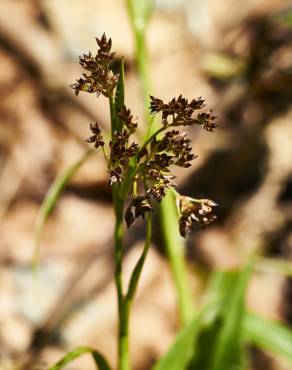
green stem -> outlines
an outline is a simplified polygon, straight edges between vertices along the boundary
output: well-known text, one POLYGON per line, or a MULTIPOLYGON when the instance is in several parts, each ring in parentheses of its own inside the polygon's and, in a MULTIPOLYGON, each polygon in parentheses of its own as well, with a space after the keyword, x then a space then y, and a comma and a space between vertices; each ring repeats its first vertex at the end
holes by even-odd
MULTIPOLYGON (((166 199, 162 200, 160 208, 160 215, 167 255, 176 287, 178 298, 178 303, 181 322, 184 324, 190 320, 193 309, 191 294, 186 273, 186 268, 184 256, 184 242, 179 233, 177 211, 174 199, 168 193, 166 199)), ((150 15, 150 10, 144 22, 140 22, 139 17, 135 16, 135 0, 127 0, 129 18, 132 25, 135 42, 135 55, 137 68, 139 75, 144 102, 144 114, 146 122, 150 122, 145 142, 141 149, 146 147, 152 138, 165 128, 160 128, 155 124, 155 120, 150 121, 148 112, 150 91, 152 90, 149 69, 149 58, 146 44, 145 35, 148 18, 150 15), (153 133, 154 129, 159 131, 153 133), (139 26, 143 23, 143 27, 139 26)))
POLYGON ((152 215, 148 213, 147 218, 147 223, 146 238, 144 248, 142 253, 131 275, 127 295, 123 298, 122 302, 120 314, 119 337, 119 359, 118 370, 130 370, 129 359, 129 321, 131 309, 132 304, 134 296, 136 292, 138 284, 142 270, 150 245, 151 239, 152 215))
POLYGON ((143 251, 134 269, 130 279, 128 290, 126 296, 123 295, 122 278, 122 251, 123 229, 123 202, 117 197, 114 198, 116 203, 115 208, 116 217, 115 238, 115 266, 116 264, 115 278, 118 301, 119 323, 118 357, 118 370, 130 370, 129 349, 129 319, 132 302, 137 289, 138 284, 144 263, 150 246, 152 229, 152 214, 147 214, 146 217, 147 221, 146 238, 143 251))
POLYGON ((149 66, 149 60, 147 48, 145 44, 144 34, 141 32, 135 32, 135 58, 137 62, 137 67, 138 73, 141 79, 142 85, 142 90, 144 105, 144 117, 146 122, 148 121, 149 117, 148 111, 149 107, 150 98, 149 97, 149 91, 151 91, 150 81, 149 66))
POLYGON ((190 289, 188 283, 186 266, 184 252, 184 242, 179 234, 178 225, 178 219, 177 210, 175 204, 175 199, 172 193, 169 190, 165 198, 161 203, 160 207, 161 207, 160 217, 167 255, 169 260, 170 265, 176 288, 178 299, 178 306, 180 318, 183 325, 187 324, 193 316, 193 308, 190 289))
MULTIPOLYGON (((115 270, 115 282, 117 294, 118 306, 118 318, 119 322, 118 327, 118 370, 130 370, 129 348, 128 341, 128 306, 124 299, 123 293, 122 272, 123 246, 123 212, 125 200, 125 196, 123 193, 121 185, 117 183, 112 187, 112 195, 116 219, 115 223, 114 238, 114 248, 115 270)), ((115 102, 113 96, 109 96, 109 100, 111 123, 111 136, 113 136, 114 128, 115 130, 116 121, 115 102)))
MULTIPOLYGON (((116 220, 114 236, 115 244, 115 278, 117 290, 117 295, 119 308, 119 312, 122 305, 123 299, 122 275, 122 255, 123 233, 123 208, 116 196, 114 196, 114 202, 116 202, 115 209, 116 220)), ((116 191, 113 192, 116 193, 116 191)))
POLYGON ((147 134, 146 139, 144 143, 139 150, 139 152, 137 155, 142 152, 151 141, 154 137, 155 137, 160 133, 169 128, 172 125, 167 126, 169 127, 164 127, 164 126, 160 128, 156 131, 150 135, 148 135, 147 134))
POLYGON ((124 202, 119 195, 118 192, 119 189, 115 188, 113 190, 113 199, 115 206, 115 212, 116 220, 114 236, 115 244, 115 281, 117 293, 118 305, 119 326, 118 347, 118 370, 130 370, 129 360, 128 337, 128 316, 126 304, 125 304, 123 295, 122 274, 122 266, 123 234, 123 206, 124 202))
POLYGON ((135 49, 135 56, 136 64, 139 76, 142 81, 141 86, 144 104, 144 117, 146 122, 148 122, 149 92, 151 89, 151 82, 149 70, 149 57, 144 35, 145 35, 145 30, 147 27, 148 19, 151 13, 152 7, 151 0, 146 0, 149 1, 147 11, 143 5, 138 3, 141 0, 127 0, 127 8, 130 22, 132 27, 134 39, 135 49))

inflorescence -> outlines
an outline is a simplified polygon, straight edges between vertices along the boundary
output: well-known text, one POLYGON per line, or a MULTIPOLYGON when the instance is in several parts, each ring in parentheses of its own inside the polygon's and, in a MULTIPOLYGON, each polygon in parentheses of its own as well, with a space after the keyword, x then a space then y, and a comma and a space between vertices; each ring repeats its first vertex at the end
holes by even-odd
MULTIPOLYGON (((215 117, 211 110, 206 112, 196 112, 205 107, 204 101, 201 97, 190 101, 181 95, 165 104, 161 99, 150 96, 150 114, 162 114, 161 127, 144 142, 140 145, 131 139, 137 128, 137 123, 130 111, 125 106, 116 113, 122 124, 122 130, 114 131, 108 146, 108 154, 104 148, 105 142, 97 122, 90 124, 91 136, 87 139, 88 143, 93 143, 95 148, 102 147, 108 163, 108 169, 110 177, 110 185, 118 184, 122 186, 129 182, 129 176, 130 160, 135 164, 135 168, 130 177, 132 183, 128 187, 128 195, 132 198, 125 212, 125 221, 129 228, 139 216, 144 217, 147 212, 153 211, 152 204, 153 200, 160 202, 165 196, 169 188, 175 186, 174 177, 171 172, 171 166, 177 166, 186 168, 191 166, 191 162, 197 157, 193 152, 186 132, 178 130, 185 126, 199 125, 207 131, 213 132, 216 127, 215 117), (143 189, 141 194, 137 194, 137 189, 143 189)), ((83 78, 78 79, 71 87, 75 90, 76 96, 81 91, 92 93, 101 94, 108 98, 113 98, 119 76, 110 69, 115 53, 111 51, 112 42, 104 34, 100 39, 96 39, 99 49, 95 57, 90 53, 80 57, 80 65, 90 73, 83 73, 83 78)), ((180 233, 184 238, 194 225, 204 226, 209 225, 216 217, 213 213, 213 208, 217 204, 207 199, 195 199, 180 195, 175 191, 179 216, 179 225, 180 233)))

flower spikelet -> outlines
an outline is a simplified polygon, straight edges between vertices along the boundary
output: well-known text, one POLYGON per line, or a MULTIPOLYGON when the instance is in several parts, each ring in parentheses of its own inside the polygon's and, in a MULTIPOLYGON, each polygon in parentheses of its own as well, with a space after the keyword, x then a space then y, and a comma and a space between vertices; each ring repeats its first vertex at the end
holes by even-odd
POLYGON ((136 219, 140 216, 144 219, 146 212, 153 211, 153 209, 149 201, 149 196, 147 195, 141 195, 139 196, 134 196, 131 201, 131 202, 127 208, 125 214, 125 220, 128 227, 128 228, 134 223, 136 219))
POLYGON ((99 148, 100 146, 104 146, 104 143, 102 134, 97 122, 95 122, 90 124, 90 130, 92 131, 92 135, 87 139, 87 142, 92 143, 94 143, 95 148, 99 148))
POLYGON ((101 94, 107 97, 111 96, 116 85, 118 80, 118 75, 115 75, 110 69, 110 65, 113 60, 115 53, 111 52, 111 48, 112 42, 110 38, 108 41, 104 33, 101 39, 96 38, 96 41, 99 47, 99 49, 95 57, 91 52, 80 57, 79 60, 80 65, 89 73, 83 73, 83 78, 79 78, 76 83, 72 84, 71 87, 75 90, 75 94, 78 95, 80 91, 86 91, 84 92, 94 93, 98 96, 101 94))
POLYGON ((184 196, 178 196, 178 206, 180 215, 179 222, 179 226, 180 234, 184 237, 190 232, 193 226, 197 225, 203 227, 208 225, 214 221, 216 217, 213 213, 213 207, 217 206, 217 204, 211 200, 207 199, 199 199, 199 200, 184 196))

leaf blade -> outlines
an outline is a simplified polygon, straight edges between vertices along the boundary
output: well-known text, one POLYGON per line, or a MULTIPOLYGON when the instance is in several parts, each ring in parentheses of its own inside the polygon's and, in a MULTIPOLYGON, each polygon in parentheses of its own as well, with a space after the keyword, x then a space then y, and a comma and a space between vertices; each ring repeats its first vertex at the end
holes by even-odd
POLYGON ((266 319, 257 315, 252 313, 248 313, 244 321, 245 339, 248 343, 251 343, 262 349, 272 353, 279 356, 283 358, 291 364, 292 364, 292 330, 286 327, 278 322, 266 319))
POLYGON ((190 362, 196 355, 197 347, 196 345, 202 332, 206 328, 212 327, 216 320, 220 311, 222 304, 222 289, 226 281, 226 277, 224 273, 218 272, 214 272, 210 280, 205 304, 192 320, 187 324, 184 327, 177 336, 174 342, 168 351, 154 366, 151 370, 175 370, 179 369, 182 370, 186 369, 190 362))
POLYGON ((69 352, 60 360, 54 365, 47 370, 59 370, 82 355, 87 353, 91 354, 94 360, 98 370, 110 370, 110 365, 109 367, 108 363, 103 355, 97 351, 90 347, 85 346, 83 347, 78 347, 75 349, 69 352))
POLYGON ((73 176, 94 151, 92 149, 88 149, 82 156, 79 160, 72 165, 63 173, 56 178, 50 187, 39 210, 36 221, 35 225, 34 234, 34 255, 32 263, 33 270, 36 271, 39 259, 41 243, 41 241, 47 219, 53 210, 63 190, 73 176))
POLYGON ((192 356, 193 352, 193 345, 199 332, 200 322, 200 318, 196 317, 194 320, 183 328, 176 338, 175 341, 168 352, 155 364, 152 370, 170 370, 185 369, 188 363, 192 356))
POLYGON ((210 370, 225 370, 229 369, 242 368, 242 361, 243 357, 242 348, 242 329, 245 312, 245 303, 244 301, 246 288, 252 271, 252 263, 248 262, 246 266, 239 274, 230 291, 230 295, 225 301, 224 314, 222 328, 218 335, 218 339, 212 357, 210 370))

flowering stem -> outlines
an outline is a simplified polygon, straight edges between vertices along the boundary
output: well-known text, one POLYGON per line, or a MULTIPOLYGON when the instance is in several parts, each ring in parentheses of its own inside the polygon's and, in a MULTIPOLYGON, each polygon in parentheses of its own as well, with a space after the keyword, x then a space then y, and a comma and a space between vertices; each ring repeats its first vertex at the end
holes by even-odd
POLYGON ((142 270, 148 251, 150 246, 152 230, 152 214, 146 214, 147 221, 146 238, 144 248, 142 253, 131 275, 128 290, 126 295, 122 301, 120 316, 119 333, 119 359, 118 370, 130 370, 129 351, 129 321, 132 303, 135 295, 142 270))
MULTIPOLYGON (((168 194, 166 199, 162 200, 160 208, 160 217, 166 250, 176 287, 178 299, 178 305, 180 317, 182 324, 186 324, 189 320, 193 309, 191 292, 188 287, 188 280, 186 274, 186 265, 184 257, 184 243, 179 233, 177 222, 177 211, 175 203, 170 194, 168 194)), ((165 127, 158 128, 159 126, 155 124, 155 120, 149 120, 149 115, 148 111, 151 82, 149 70, 149 57, 145 37, 145 33, 146 29, 140 30, 137 24, 139 19, 135 14, 133 6, 133 1, 127 0, 129 18, 132 24, 135 41, 135 48, 136 52, 135 57, 144 99, 144 114, 146 122, 150 122, 146 136, 146 140, 140 150, 140 154, 154 137, 163 131, 165 127), (154 129, 158 130, 153 133, 154 129)))
POLYGON ((114 236, 114 240, 115 244, 114 248, 115 254, 115 281, 117 293, 118 305, 119 328, 118 347, 118 370, 129 370, 128 338, 128 317, 127 308, 124 302, 123 294, 122 277, 122 257, 123 235, 123 207, 124 203, 123 199, 119 196, 119 190, 116 186, 113 190, 113 199, 115 207, 115 214, 116 220, 114 236))
POLYGON ((122 253, 123 231, 123 209, 124 199, 120 197, 118 189, 116 187, 113 191, 113 197, 115 205, 116 224, 115 227, 115 264, 116 268, 115 273, 115 281, 116 285, 118 302, 119 324, 118 351, 118 370, 130 370, 129 349, 129 318, 132 302, 136 292, 138 284, 147 254, 150 246, 152 230, 152 214, 147 214, 146 217, 147 223, 145 245, 142 253, 132 273, 129 284, 127 294, 123 296, 122 275, 122 253))
MULTIPOLYGON (((122 255, 123 233, 123 209, 122 204, 119 203, 121 202, 117 202, 117 198, 116 196, 114 200, 117 204, 118 203, 115 208, 115 212, 116 220, 114 237, 115 243, 115 268, 116 266, 115 275, 116 284, 117 290, 117 294, 119 307, 119 309, 122 304, 123 297, 122 278, 122 255)), ((114 193, 116 193, 115 190, 114 193)))
MULTIPOLYGON (((115 220, 114 241, 115 276, 115 282, 117 294, 118 306, 118 318, 119 322, 118 327, 118 370, 130 370, 129 350, 128 339, 128 330, 129 310, 127 302, 124 299, 123 291, 122 274, 123 243, 123 212, 126 194, 124 193, 120 183, 115 183, 112 189, 112 195, 114 207, 116 222, 115 220)), ((111 94, 109 97, 110 114, 111 118, 111 135, 113 135, 115 129, 116 119, 115 105, 113 96, 111 94)))

